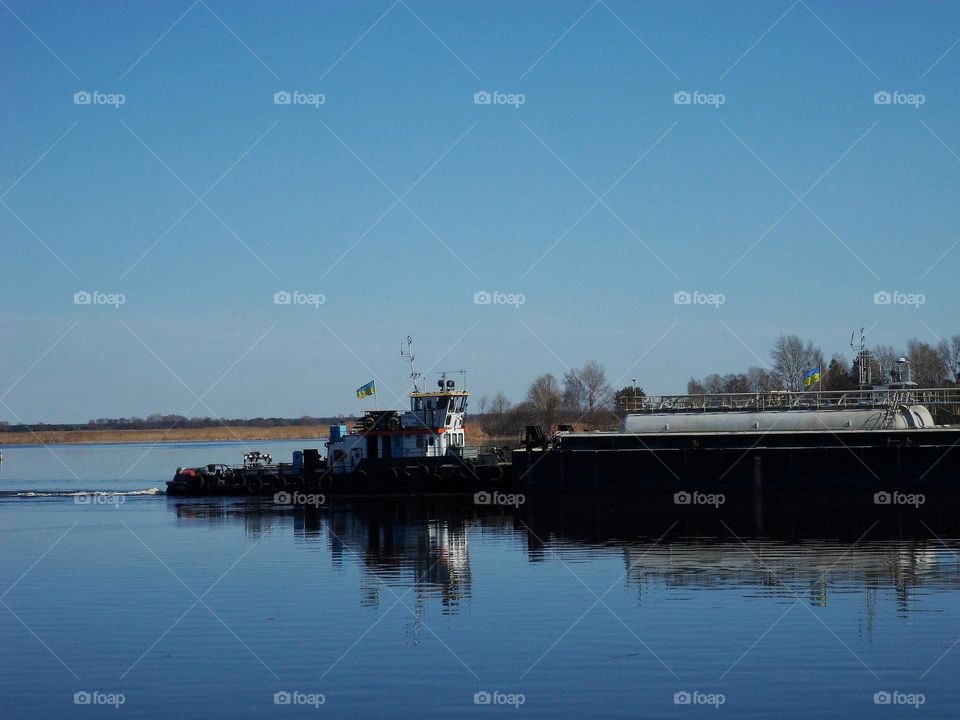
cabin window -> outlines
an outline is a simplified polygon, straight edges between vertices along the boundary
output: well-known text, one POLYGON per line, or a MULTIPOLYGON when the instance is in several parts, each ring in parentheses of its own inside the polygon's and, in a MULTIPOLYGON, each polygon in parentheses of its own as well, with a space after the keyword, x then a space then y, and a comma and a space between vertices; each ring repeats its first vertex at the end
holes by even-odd
POLYGON ((435 438, 431 436, 431 437, 428 438, 428 445, 432 447, 435 443, 435 438))
POLYGON ((415 411, 419 411, 423 409, 423 405, 422 398, 416 397, 418 398, 414 398, 414 409, 415 411))

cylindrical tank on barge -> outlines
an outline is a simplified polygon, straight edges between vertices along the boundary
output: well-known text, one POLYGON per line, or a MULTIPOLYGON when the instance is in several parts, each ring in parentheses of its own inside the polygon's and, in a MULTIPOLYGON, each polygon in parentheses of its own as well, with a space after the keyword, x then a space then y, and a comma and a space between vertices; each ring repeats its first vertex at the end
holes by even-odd
POLYGON ((817 431, 895 429, 912 429, 932 427, 935 421, 927 407, 920 405, 910 405, 891 410, 882 408, 805 409, 773 411, 665 412, 630 413, 621 421, 620 432, 636 434, 732 432, 779 431, 817 431))

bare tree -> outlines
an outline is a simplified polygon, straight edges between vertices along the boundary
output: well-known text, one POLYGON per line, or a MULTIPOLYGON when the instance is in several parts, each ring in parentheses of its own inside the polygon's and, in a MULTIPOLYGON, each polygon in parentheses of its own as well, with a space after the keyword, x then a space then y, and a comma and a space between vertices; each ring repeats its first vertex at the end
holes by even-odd
POLYGON ((578 371, 571 369, 564 374, 563 381, 563 406, 566 412, 570 413, 575 417, 580 417, 584 410, 587 399, 587 391, 578 371))
POLYGON ((531 384, 528 390, 527 399, 536 420, 548 429, 555 424, 560 415, 563 400, 560 385, 552 374, 548 373, 539 376, 531 384))
POLYGON ((511 409, 511 402, 503 392, 498 392, 494 397, 490 404, 490 411, 500 417, 504 416, 511 409))
POLYGON ((711 394, 718 394, 724 392, 724 382, 723 377, 716 373, 714 373, 705 377, 702 382, 706 393, 711 394))
POLYGON ((584 388, 588 416, 593 419, 597 410, 607 406, 610 402, 611 388, 607 381, 604 367, 595 360, 590 360, 576 372, 584 388))
POLYGON ((955 384, 960 383, 960 335, 955 335, 947 339, 941 340, 938 346, 938 352, 947 368, 955 384))
POLYGON ((783 386, 792 391, 799 391, 803 386, 803 376, 806 371, 816 366, 818 362, 822 362, 822 352, 809 340, 804 341, 798 335, 781 335, 775 343, 771 353, 773 364, 773 371, 783 386))
POLYGON ((752 390, 749 378, 745 374, 739 373, 733 373, 724 376, 723 381, 724 392, 729 393, 748 393, 752 390))
POLYGON ((940 387, 950 372, 948 365, 938 351, 927 343, 912 338, 907 345, 907 351, 912 370, 912 375, 915 382, 922 387, 940 387))
POLYGON ((514 433, 514 429, 511 425, 510 419, 511 403, 503 392, 498 392, 489 403, 487 410, 483 416, 483 421, 481 427, 486 434, 494 436, 503 436, 514 433))
POLYGON ((687 387, 687 394, 705 394, 706 390, 703 383, 699 380, 692 377, 688 380, 687 387))
POLYGON ((873 380, 883 382, 891 379, 891 373, 897 360, 905 355, 905 353, 897 350, 892 346, 888 345, 876 345, 871 352, 874 362, 874 373, 873 380))
POLYGON ((757 393, 769 391, 776 388, 778 384, 776 379, 770 372, 763 368, 755 366, 751 366, 747 371, 746 375, 750 386, 750 390, 757 393))

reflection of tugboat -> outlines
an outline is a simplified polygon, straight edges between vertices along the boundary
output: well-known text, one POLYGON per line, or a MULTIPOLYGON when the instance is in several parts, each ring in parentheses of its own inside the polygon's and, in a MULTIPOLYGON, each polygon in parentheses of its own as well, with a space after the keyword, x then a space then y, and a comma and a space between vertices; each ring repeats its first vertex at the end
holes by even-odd
POLYGON ((245 453, 242 467, 213 464, 197 468, 178 468, 175 477, 167 483, 169 495, 269 495, 280 491, 366 494, 423 492, 462 493, 505 489, 509 466, 500 450, 494 447, 467 447, 466 442, 465 414, 469 393, 448 376, 454 373, 441 373, 437 389, 430 392, 420 388, 422 375, 415 370, 411 339, 407 338, 407 351, 402 355, 410 362, 412 386, 409 411, 370 410, 348 431, 345 425, 331 425, 326 458, 322 458, 317 448, 294 451, 291 463, 274 463, 269 455, 256 452, 245 453))

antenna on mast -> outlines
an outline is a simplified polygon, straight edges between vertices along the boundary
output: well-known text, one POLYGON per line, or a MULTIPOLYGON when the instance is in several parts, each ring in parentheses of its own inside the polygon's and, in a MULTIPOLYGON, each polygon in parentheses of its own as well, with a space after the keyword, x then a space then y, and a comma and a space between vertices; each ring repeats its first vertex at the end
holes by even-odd
POLYGON ((412 337, 408 335, 406 339, 406 343, 407 347, 405 351, 401 342, 400 356, 410 363, 410 372, 409 377, 413 383, 413 392, 420 392, 419 381, 423 375, 415 370, 415 358, 413 350, 413 342, 412 337))
POLYGON ((866 348, 866 342, 864 329, 860 328, 860 335, 859 346, 853 344, 856 331, 852 331, 850 345, 852 349, 857 351, 857 359, 859 387, 862 391, 864 387, 872 382, 872 372, 870 352, 866 348))

